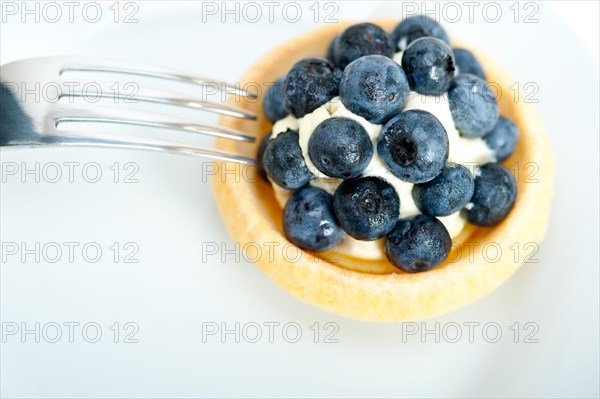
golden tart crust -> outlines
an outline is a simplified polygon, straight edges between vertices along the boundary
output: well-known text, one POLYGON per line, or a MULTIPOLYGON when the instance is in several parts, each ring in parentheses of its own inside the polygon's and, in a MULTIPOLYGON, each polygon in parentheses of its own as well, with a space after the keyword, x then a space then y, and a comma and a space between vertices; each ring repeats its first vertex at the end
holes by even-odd
MULTIPOLYGON (((255 177, 247 168, 217 164, 217 173, 213 179, 214 190, 222 218, 233 239, 250 252, 258 267, 283 288, 302 300, 334 313, 356 319, 397 322, 431 317, 455 310, 488 294, 513 274, 542 239, 547 228, 552 199, 554 166, 550 147, 542 121, 532 104, 523 103, 523 93, 519 93, 519 101, 515 102, 514 92, 508 88, 516 82, 495 62, 471 48, 482 64, 493 89, 502 94, 498 98, 501 114, 513 120, 519 128, 520 136, 516 151, 504 164, 517 171, 518 197, 513 210, 503 222, 493 228, 467 227, 454 243, 454 247, 446 262, 433 270, 414 274, 405 273, 394 268, 386 260, 366 261, 332 253, 316 255, 293 246, 284 236, 281 223, 282 210, 275 199, 272 188, 263 180, 243 177, 255 177), (237 170, 238 178, 225 170, 237 170)), ((264 56, 246 74, 241 83, 256 82, 265 93, 269 83, 283 75, 301 58, 313 56, 323 57, 331 39, 352 22, 320 27, 277 47, 264 56)), ((237 100, 232 97, 230 103, 254 112, 259 116, 258 121, 248 121, 225 117, 220 120, 221 125, 256 135, 258 139, 254 145, 219 139, 216 144, 218 148, 254 157, 260 140, 272 127, 263 114, 261 100, 237 100)), ((372 21, 390 32, 398 20, 376 20, 372 21)))

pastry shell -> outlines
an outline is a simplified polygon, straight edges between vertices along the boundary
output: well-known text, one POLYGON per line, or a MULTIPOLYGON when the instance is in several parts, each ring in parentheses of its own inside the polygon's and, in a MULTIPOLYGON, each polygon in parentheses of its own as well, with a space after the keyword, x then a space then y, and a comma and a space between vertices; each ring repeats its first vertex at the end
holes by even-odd
MULTIPOLYGON (((524 101, 524 92, 515 95, 515 80, 494 61, 474 49, 470 49, 485 68, 488 81, 497 94, 501 114, 513 120, 519 128, 520 136, 516 151, 504 164, 515 173, 518 186, 518 196, 514 208, 505 220, 493 228, 467 228, 455 242, 446 263, 430 271, 412 274, 397 270, 386 261, 366 261, 347 257, 334 251, 317 255, 295 247, 284 236, 281 223, 282 210, 275 198, 271 187, 246 167, 216 163, 213 187, 222 218, 233 239, 250 252, 255 264, 280 286, 300 299, 330 312, 355 319, 396 322, 428 318, 455 310, 488 294, 506 280, 526 261, 536 261, 535 253, 546 231, 551 207, 554 168, 550 145, 542 121, 533 105, 524 101)), ((249 69, 241 83, 264 94, 269 84, 285 74, 295 62, 306 57, 323 57, 332 38, 353 21, 320 27, 273 49, 249 69)), ((229 103, 256 113, 259 121, 240 120, 228 117, 220 118, 221 125, 258 136, 255 145, 220 139, 216 141, 217 148, 254 157, 260 140, 272 127, 262 113, 262 100, 247 100, 231 97, 229 103)), ((377 20, 373 22, 391 32, 397 20, 377 20)))

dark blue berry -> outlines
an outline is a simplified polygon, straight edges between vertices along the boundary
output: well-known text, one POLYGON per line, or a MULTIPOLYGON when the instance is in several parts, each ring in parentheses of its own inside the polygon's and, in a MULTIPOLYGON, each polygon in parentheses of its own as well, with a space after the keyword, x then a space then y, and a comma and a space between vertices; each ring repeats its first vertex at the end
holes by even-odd
POLYGON ((423 15, 415 15, 407 18, 400 22, 394 29, 391 34, 392 42, 396 49, 400 51, 405 50, 407 46, 415 40, 427 36, 432 36, 441 40, 448 44, 450 43, 447 33, 439 23, 432 19, 423 15))
POLYGON ((508 158, 513 153, 517 143, 519 134, 517 126, 510 120, 502 116, 500 116, 497 123, 490 133, 483 137, 489 148, 491 148, 494 152, 498 161, 502 161, 508 158))
POLYGON ((406 49, 403 53, 401 62, 411 89, 421 94, 430 95, 440 95, 447 91, 454 76, 455 71, 454 56, 451 48, 443 41, 434 37, 426 36, 413 41, 406 49))
POLYGON ((468 74, 459 74, 451 83, 448 93, 449 106, 455 126, 464 137, 483 137, 493 129, 497 122, 499 114, 498 106, 493 92, 484 80, 474 75, 468 74))
POLYGON ((387 236, 385 243, 385 252, 389 261, 396 267, 406 272, 419 272, 429 270, 444 262, 450 252, 452 243, 448 232, 443 224, 434 217, 427 215, 418 215, 414 219, 404 220, 400 220, 394 228, 387 236))
POLYGON ((370 241, 383 237, 393 228, 399 217, 400 200, 394 188, 388 182, 376 177, 364 177, 343 181, 334 193, 334 209, 340 224, 346 233, 356 239, 370 241))
POLYGON ((413 187, 412 194, 415 203, 421 212, 434 216, 448 216, 462 209, 470 200, 473 194, 474 188, 474 179, 469 169, 461 165, 454 163, 447 163, 439 175, 432 180, 422 184, 418 184, 413 187))
POLYGON ((326 59, 331 62, 334 66, 337 65, 337 64, 335 60, 334 49, 335 43, 337 39, 337 36, 332 39, 332 40, 329 44, 326 55, 326 59))
POLYGON ((348 118, 329 118, 320 123, 313 132, 308 143, 308 153, 311 160, 317 169, 329 177, 348 179, 359 176, 368 165, 373 155, 373 144, 365 129, 357 122, 348 118))
POLYGON ((338 95, 338 87, 341 76, 341 72, 335 68, 333 64, 325 59, 319 58, 305 58, 295 64, 289 72, 284 82, 283 95, 284 101, 284 105, 288 112, 298 118, 302 117, 306 114, 311 112, 328 101, 332 98, 338 95))
POLYGON ((282 77, 269 87, 266 93, 265 98, 263 102, 263 110, 266 117, 269 121, 273 123, 285 117, 288 113, 284 106, 283 101, 283 89, 284 77, 282 77))
POLYGON ((288 130, 287 132, 281 133, 273 140, 269 142, 264 152, 263 159, 263 164, 268 176, 278 185, 287 189, 296 189, 301 187, 308 183, 313 177, 306 164, 299 143, 299 136, 297 131, 288 130))
POLYGON ((462 74, 467 73, 472 74, 479 77, 484 80, 486 79, 485 73, 481 65, 477 60, 473 54, 469 50, 458 48, 453 49, 455 59, 455 63, 459 73, 462 74))
POLYGON ((393 118, 383 127, 378 140, 377 150, 380 157, 389 170, 400 179, 414 183, 423 183, 431 180, 439 174, 447 161, 449 149, 449 143, 447 134, 443 126, 436 117, 427 111, 419 110, 409 110, 402 113, 393 118))
POLYGON ((345 29, 336 39, 333 52, 336 63, 342 70, 353 61, 361 57, 369 55, 379 55, 391 57, 393 53, 393 47, 388 33, 380 27, 371 23, 359 23, 351 26, 345 29))
POLYGON ((286 237, 294 244, 303 249, 317 252, 331 249, 337 245, 342 240, 344 233, 338 223, 333 210, 332 196, 323 190, 315 187, 307 186, 295 192, 286 203, 283 213, 283 227, 286 237))
POLYGON ((405 74, 401 67, 391 59, 380 55, 373 55, 360 58, 348 65, 344 71, 340 84, 340 98, 345 107, 354 113, 363 117, 372 123, 377 124, 384 123, 403 109, 409 92, 409 88, 405 74))
POLYGON ((267 180, 267 176, 265 168, 263 162, 263 158, 265 150, 268 144, 271 137, 271 132, 270 132, 264 136, 260 143, 258 147, 256 159, 257 170, 260 177, 267 180))
POLYGON ((504 219, 512 209, 515 203, 517 194, 517 186, 514 177, 510 171, 499 163, 490 163, 483 165, 480 169, 480 175, 475 177, 475 181, 474 194, 471 200, 472 206, 467 212, 468 221, 473 224, 481 226, 490 227, 496 225, 504 219))

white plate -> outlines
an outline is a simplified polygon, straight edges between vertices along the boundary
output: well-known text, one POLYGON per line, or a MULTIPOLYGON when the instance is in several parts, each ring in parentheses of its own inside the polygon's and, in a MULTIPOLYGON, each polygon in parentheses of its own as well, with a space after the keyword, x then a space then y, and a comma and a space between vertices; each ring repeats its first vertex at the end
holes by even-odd
MULTIPOLYGON (((486 21, 477 7, 473 23, 468 22, 466 5, 459 4, 464 14, 458 23, 445 23, 447 30, 491 54, 513 72, 521 86, 529 83, 552 140, 557 168, 554 209, 548 235, 535 257, 539 262, 525 265, 509 282, 484 299, 457 312, 421 323, 375 324, 342 319, 299 302, 270 282, 255 266, 225 250, 236 248, 220 222, 204 163, 199 159, 138 152, 72 149, 2 152, 1 231, 4 257, 1 270, 1 395, 7 397, 112 397, 285 396, 454 397, 471 396, 598 397, 598 65, 575 34, 550 7, 540 3, 526 10, 522 2, 517 24, 509 3, 501 4, 502 18, 497 24, 486 21), (29 254, 24 262, 10 251, 11 243, 48 248, 39 263, 29 254), (214 327, 234 329, 239 322, 240 343, 233 334, 202 335, 214 327), (97 264, 85 260, 80 249, 88 242, 90 258, 97 246, 103 252, 97 264), (64 242, 79 242, 71 264, 64 242), (207 245, 218 245, 225 259, 207 253, 207 245), (56 245, 64 250, 58 263, 49 263, 56 245), (136 263, 124 263, 124 256, 137 246, 136 263), (521 20, 537 8, 537 23, 526 24, 521 20), (22 171, 38 164, 40 181, 22 171), (65 162, 78 162, 71 184, 65 162), (34 329, 39 322, 39 344, 34 333, 22 335, 23 328, 34 329), (86 182, 98 168, 103 173, 98 183, 86 182), (126 174, 133 171, 138 183, 125 183, 126 174), (70 343, 68 322, 78 323, 70 343), (94 339, 98 326, 103 333, 96 344, 85 341, 94 339), (115 263, 113 243, 119 243, 119 259, 115 263), (56 169, 56 162, 63 177, 53 184, 56 169), (269 342, 269 322, 274 328, 273 342, 269 342), (252 343, 259 325, 263 337, 252 343), (58 324, 63 335, 53 344, 58 324), (297 330, 302 331, 298 342, 293 342, 297 330), (439 343, 435 333, 424 333, 439 328, 439 343), (470 342, 468 325, 475 331, 470 342), (115 169, 121 170, 115 184, 115 169)), ((275 9, 274 22, 269 22, 265 3, 258 3, 264 15, 259 23, 235 22, 231 13, 223 25, 219 13, 202 19, 202 4, 189 2, 135 2, 133 7, 120 3, 119 23, 114 23, 111 3, 99 3, 104 15, 96 25, 85 21, 77 7, 74 23, 25 23, 5 14, 1 35, 2 63, 25 57, 55 54, 84 54, 109 56, 178 67, 233 81, 273 46, 315 26, 312 3, 301 4, 303 18, 294 24, 282 18, 283 3, 275 9), (126 13, 136 10, 137 24, 121 23, 126 13)), ((396 3, 337 3, 337 19, 397 15, 400 20, 402 8, 396 3)), ((577 23, 597 24, 597 6, 580 11, 592 17, 577 23)), ((319 21, 336 8, 319 3, 319 21)), ((219 1, 203 5, 221 7, 219 1)))

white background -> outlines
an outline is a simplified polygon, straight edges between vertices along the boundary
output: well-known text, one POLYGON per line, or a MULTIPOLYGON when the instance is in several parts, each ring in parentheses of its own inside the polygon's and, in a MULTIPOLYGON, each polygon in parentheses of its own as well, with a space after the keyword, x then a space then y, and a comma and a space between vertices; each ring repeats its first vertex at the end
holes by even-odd
MULTIPOLYGON (((556 163, 556 188, 550 230, 537 255, 538 263, 528 264, 493 294, 452 314, 415 324, 383 324, 358 322, 331 315, 300 302, 270 282, 257 268, 240 258, 202 257, 202 243, 213 242, 230 249, 235 248, 219 219, 217 208, 200 159, 137 152, 85 149, 1 151, 2 166, 74 162, 99 164, 104 176, 97 184, 85 182, 79 169, 72 184, 64 177, 57 183, 3 174, 0 199, 1 241, 5 243, 97 242, 104 254, 98 263, 85 262, 78 250, 73 264, 65 256, 55 264, 12 256, 3 261, 0 275, 2 328, 15 323, 20 327, 63 325, 59 343, 35 342, 34 334, 6 336, 1 344, 1 397, 190 397, 213 396, 472 397, 598 397, 598 108, 599 8, 597 2, 544 2, 516 4, 522 13, 515 24, 511 2, 501 3, 502 17, 498 23, 487 22, 478 11, 471 23, 465 15, 457 24, 441 19, 449 33, 490 54, 513 73, 518 84, 535 83, 540 89, 534 97, 551 139, 556 163), (236 321, 242 326, 262 325, 263 338, 257 343, 218 334, 202 340, 202 326, 213 322, 234 329, 236 321), (109 246, 133 241, 139 248, 137 264, 114 262, 109 246), (114 183, 111 165, 137 164, 136 183, 114 183), (103 328, 99 343, 86 343, 80 328, 91 321, 103 328), (281 328, 286 323, 298 323, 303 333, 298 343, 289 343, 293 330, 283 338, 281 328), (484 335, 481 326, 494 322, 503 332, 497 343, 489 343, 493 330, 484 335), (123 343, 125 322, 137 324, 136 343, 123 343), (325 324, 335 322, 337 343, 324 343, 325 324), (270 344, 264 323, 280 323, 270 344), (77 322, 73 343, 68 342, 66 322, 77 322), (465 323, 480 323, 470 343, 465 323), (523 23, 524 14, 536 9, 536 23, 523 23), (535 328, 536 343, 526 343, 525 334, 535 328), (458 325, 463 336, 456 344, 450 342, 458 325), (110 326, 121 323, 117 344, 110 326), (313 323, 319 323, 318 343, 314 343, 313 323), (447 335, 423 334, 437 327, 447 335), (515 340, 513 323, 518 323, 519 337, 515 340), (406 333, 415 327, 420 331, 413 336, 406 333)), ((234 81, 270 48, 315 27, 309 2, 302 5, 303 19, 292 24, 276 13, 274 22, 236 23, 230 15, 224 25, 216 15, 203 22, 200 2, 138 2, 137 24, 113 23, 109 2, 101 2, 104 18, 92 25, 76 13, 74 23, 20 22, 20 16, 3 16, 0 38, 1 64, 27 57, 63 54, 102 55, 174 67, 234 81)), ((337 19, 363 19, 381 16, 402 18, 401 2, 338 3, 337 19)), ((213 116, 201 115, 199 120, 216 121, 213 116)))

